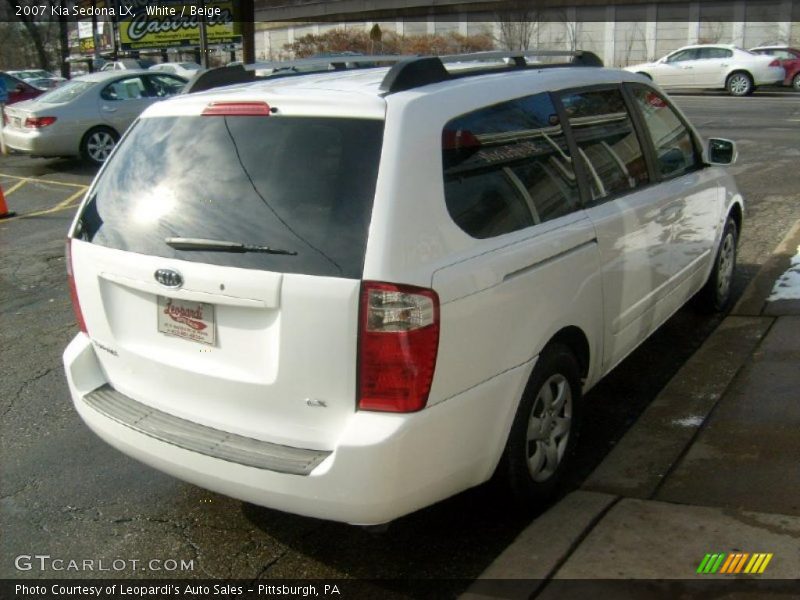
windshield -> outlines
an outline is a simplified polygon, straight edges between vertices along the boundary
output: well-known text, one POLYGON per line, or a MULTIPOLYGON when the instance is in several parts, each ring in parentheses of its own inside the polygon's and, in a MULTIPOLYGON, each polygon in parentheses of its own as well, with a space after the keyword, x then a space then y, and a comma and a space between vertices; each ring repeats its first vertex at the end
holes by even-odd
POLYGON ((23 71, 14 71, 10 73, 21 79, 34 79, 49 78, 53 76, 49 73, 42 70, 27 70, 23 71))
POLYGON ((75 80, 70 80, 49 92, 45 93, 34 100, 35 102, 53 104, 59 104, 68 103, 82 94, 87 90, 95 85, 94 82, 75 80))
POLYGON ((383 134, 383 121, 359 119, 267 116, 194 116, 141 119, 130 131, 104 169, 79 220, 75 236, 104 246, 137 253, 226 266, 338 277, 361 278, 383 134), (293 254, 214 251, 210 244, 167 244, 169 238, 189 238, 280 249, 293 254))

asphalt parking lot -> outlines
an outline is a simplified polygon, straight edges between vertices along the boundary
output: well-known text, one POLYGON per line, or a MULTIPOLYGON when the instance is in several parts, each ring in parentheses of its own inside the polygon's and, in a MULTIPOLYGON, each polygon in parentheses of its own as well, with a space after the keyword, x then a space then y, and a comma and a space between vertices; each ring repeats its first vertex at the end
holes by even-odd
MULTIPOLYGON (((275 512, 220 496, 160 474, 111 449, 86 429, 71 406, 60 360, 61 352, 76 331, 64 274, 64 237, 75 207, 95 173, 73 161, 35 159, 0 156, 0 182, 17 217, 0 222, 0 368, 0 467, 0 578, 116 576, 141 577, 327 578, 350 577, 384 580, 372 583, 384 593, 404 594, 403 579, 438 579, 444 597, 464 590, 536 515, 510 514, 493 488, 480 487, 401 519, 382 533, 275 512), (67 559, 126 560, 125 568, 109 573, 16 569, 14 557, 39 553, 67 559), (191 570, 167 570, 166 560, 193 561, 191 570)), ((723 137, 737 141, 740 161, 731 169, 749 206, 740 248, 735 291, 737 297, 800 215, 797 167, 800 157, 800 96, 776 93, 736 99, 721 95, 675 96, 675 100, 705 137, 723 137)), ((587 396, 583 433, 578 446, 578 466, 570 485, 576 488, 721 320, 683 309, 587 396)))

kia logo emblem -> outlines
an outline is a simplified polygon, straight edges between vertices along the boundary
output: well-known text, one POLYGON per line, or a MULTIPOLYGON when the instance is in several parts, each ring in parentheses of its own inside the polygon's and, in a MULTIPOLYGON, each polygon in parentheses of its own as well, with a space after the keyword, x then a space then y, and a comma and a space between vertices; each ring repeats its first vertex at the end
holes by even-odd
POLYGON ((178 288, 182 286, 183 282, 183 277, 179 272, 169 269, 159 269, 155 271, 154 277, 157 282, 166 287, 173 288, 178 288))

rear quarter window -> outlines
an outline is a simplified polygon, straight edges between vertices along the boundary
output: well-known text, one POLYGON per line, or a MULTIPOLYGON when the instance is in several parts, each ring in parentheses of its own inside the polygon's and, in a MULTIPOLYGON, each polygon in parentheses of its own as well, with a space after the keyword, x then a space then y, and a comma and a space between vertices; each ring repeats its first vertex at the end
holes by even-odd
POLYGON ((355 278, 361 278, 383 134, 383 121, 358 119, 262 116, 195 116, 142 119, 135 124, 106 166, 78 220, 74 235, 98 245, 137 253, 226 266, 303 274, 355 278), (227 241, 292 251, 297 255, 178 250, 164 243, 171 236, 227 241))
POLYGON ((470 236, 481 239, 493 237, 525 228, 566 215, 578 209, 580 204, 578 188, 563 130, 549 94, 543 93, 489 106, 453 119, 445 125, 442 135, 442 156, 445 199, 448 212, 457 225, 470 236))

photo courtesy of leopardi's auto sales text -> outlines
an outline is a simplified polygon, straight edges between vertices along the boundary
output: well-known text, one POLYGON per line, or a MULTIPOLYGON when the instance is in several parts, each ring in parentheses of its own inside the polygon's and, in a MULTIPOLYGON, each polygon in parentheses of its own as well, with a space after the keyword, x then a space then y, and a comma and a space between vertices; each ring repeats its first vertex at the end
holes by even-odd
POLYGON ((795 178, 800 147, 800 0, 322 0, 8 0, 0 6, 0 599, 322 598, 415 599, 800 597, 800 403, 800 192, 795 178))

